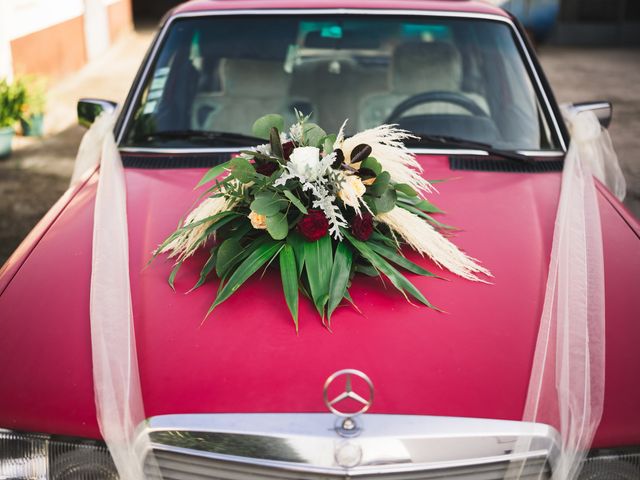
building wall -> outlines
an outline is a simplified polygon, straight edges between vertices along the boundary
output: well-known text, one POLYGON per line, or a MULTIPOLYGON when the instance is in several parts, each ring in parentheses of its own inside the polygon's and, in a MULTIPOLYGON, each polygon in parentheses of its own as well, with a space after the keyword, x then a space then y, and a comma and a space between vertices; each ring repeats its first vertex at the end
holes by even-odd
POLYGON ((0 0, 0 77, 9 77, 22 74, 39 74, 54 80, 79 69, 92 58, 100 54, 121 35, 132 28, 131 9, 131 0, 0 0))

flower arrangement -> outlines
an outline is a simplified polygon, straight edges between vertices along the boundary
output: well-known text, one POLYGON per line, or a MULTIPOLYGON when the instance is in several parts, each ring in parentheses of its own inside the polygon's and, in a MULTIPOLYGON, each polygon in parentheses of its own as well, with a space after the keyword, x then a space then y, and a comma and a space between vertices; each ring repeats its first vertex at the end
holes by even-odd
POLYGON ((352 303, 348 288, 357 274, 386 277, 409 301, 410 297, 429 307, 436 309, 396 267, 419 275, 436 276, 403 256, 401 249, 403 243, 431 259, 439 266, 469 280, 482 281, 478 274, 490 276, 490 272, 461 251, 437 230, 443 226, 430 216, 439 210, 424 197, 434 189, 421 175, 421 167, 403 142, 410 134, 393 126, 383 125, 345 139, 343 126, 337 135, 331 135, 299 113, 297 121, 285 134, 283 117, 271 114, 258 119, 253 126, 254 135, 269 141, 209 170, 198 185, 213 183, 206 191, 204 200, 188 214, 177 230, 156 249, 154 256, 165 253, 176 262, 168 280, 171 286, 181 265, 198 249, 207 246, 211 251, 194 288, 200 287, 213 271, 220 280, 218 291, 207 315, 228 298, 249 278, 264 266, 278 260, 284 297, 298 332, 299 293, 312 301, 325 326, 330 327, 331 315, 344 299, 352 303))

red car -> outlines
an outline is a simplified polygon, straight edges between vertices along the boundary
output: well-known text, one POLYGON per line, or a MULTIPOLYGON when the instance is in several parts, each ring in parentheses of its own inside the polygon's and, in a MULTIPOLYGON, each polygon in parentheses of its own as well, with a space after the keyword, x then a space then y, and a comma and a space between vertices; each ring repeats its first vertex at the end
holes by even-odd
MULTIPOLYGON (((387 3, 352 0, 221 0, 190 2, 173 10, 165 19, 122 107, 115 131, 126 176, 131 282, 141 384, 149 434, 164 479, 306 478, 411 478, 504 479, 510 462, 528 459, 532 474, 550 476, 558 446, 557 426, 521 422, 540 320, 564 158, 571 140, 549 86, 519 23, 502 10, 476 1, 402 0, 387 3), (495 277, 487 286, 440 274, 451 281, 408 275, 444 313, 414 306, 373 278, 365 277, 350 292, 359 309, 339 308, 333 315, 331 333, 321 324, 310 302, 300 302, 300 335, 295 335, 275 271, 250 280, 201 324, 219 283, 214 278, 193 293, 183 294, 198 280, 203 254, 184 264, 175 280, 176 294, 166 283, 172 264, 158 260, 145 268, 154 249, 168 236, 202 191, 192 189, 207 169, 258 143, 250 134, 255 118, 275 112, 292 121, 296 109, 306 114, 328 131, 337 131, 347 117, 346 135, 383 123, 396 123, 419 137, 410 144, 428 179, 443 179, 433 200, 447 214, 436 214, 437 220, 460 227, 454 242, 489 268, 495 277), (515 440, 526 437, 533 441, 523 457, 515 458, 515 440), (330 403, 341 385, 353 405, 330 403), (352 410, 368 410, 354 419, 352 410)), ((99 174, 97 170, 66 192, 0 270, 0 478, 118 479, 98 428, 93 390, 89 308, 94 201, 99 174)), ((640 479, 640 294, 640 226, 604 186, 597 184, 604 245, 606 297, 606 383, 604 413, 581 479, 640 479)), ((89 125, 100 111, 115 107, 108 101, 84 100, 79 103, 80 121, 89 125)), ((609 103, 580 104, 579 109, 593 109, 606 126, 612 114, 609 103)), ((411 257, 434 269, 428 260, 411 257)))

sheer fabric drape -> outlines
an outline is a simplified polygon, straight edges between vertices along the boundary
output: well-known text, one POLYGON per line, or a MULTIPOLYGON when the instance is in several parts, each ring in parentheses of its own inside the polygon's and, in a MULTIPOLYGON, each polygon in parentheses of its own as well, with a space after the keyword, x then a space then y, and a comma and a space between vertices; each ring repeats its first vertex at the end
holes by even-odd
MULTIPOLYGON (((545 297, 523 419, 527 421, 551 424, 560 430, 562 449, 554 470, 553 480, 572 480, 578 477, 582 462, 590 447, 602 416, 605 384, 605 300, 604 267, 601 223, 594 177, 605 183, 620 200, 624 197, 626 186, 608 132, 603 129, 592 112, 577 112, 564 108, 565 119, 571 133, 571 144, 565 160, 560 197, 555 224, 545 297)), ((522 444, 517 448, 526 449, 522 444)))

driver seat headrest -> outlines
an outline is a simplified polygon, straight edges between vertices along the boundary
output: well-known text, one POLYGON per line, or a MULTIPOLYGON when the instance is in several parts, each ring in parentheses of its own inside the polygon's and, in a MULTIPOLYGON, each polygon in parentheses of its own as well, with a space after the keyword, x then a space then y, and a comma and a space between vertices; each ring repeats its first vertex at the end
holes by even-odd
POLYGON ((392 56, 391 77, 391 89, 393 93, 405 95, 413 95, 427 91, 460 91, 462 82, 462 61, 460 53, 456 47, 446 42, 436 41, 434 42, 416 42, 400 44, 395 49, 392 56))

